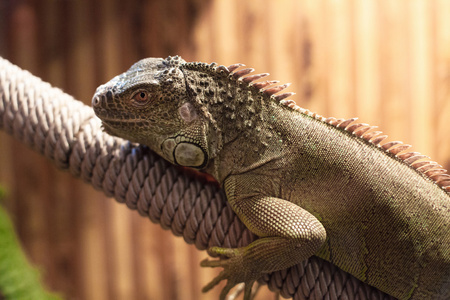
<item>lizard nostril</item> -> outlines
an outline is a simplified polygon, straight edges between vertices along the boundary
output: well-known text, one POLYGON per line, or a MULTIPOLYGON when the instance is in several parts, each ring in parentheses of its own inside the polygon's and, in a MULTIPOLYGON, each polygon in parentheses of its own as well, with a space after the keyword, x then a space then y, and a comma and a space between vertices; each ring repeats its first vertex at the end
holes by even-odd
POLYGON ((108 101, 111 101, 114 97, 114 95, 112 91, 110 90, 108 90, 105 95, 105 96, 108 101))
POLYGON ((103 107, 107 105, 114 100, 114 93, 110 90, 101 89, 97 89, 97 91, 93 96, 91 104, 93 108, 99 108, 103 107))
POLYGON ((101 101, 102 103, 101 98, 103 97, 99 96, 94 96, 92 100, 92 105, 93 107, 97 107, 97 106, 101 105, 101 101))

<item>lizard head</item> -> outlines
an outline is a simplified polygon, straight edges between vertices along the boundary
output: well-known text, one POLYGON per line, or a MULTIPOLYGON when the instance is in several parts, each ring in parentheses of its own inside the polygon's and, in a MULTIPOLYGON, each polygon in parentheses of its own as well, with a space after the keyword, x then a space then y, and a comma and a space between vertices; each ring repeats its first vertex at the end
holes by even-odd
POLYGON ((146 145, 165 159, 175 164, 200 169, 205 167, 217 147, 217 136, 206 117, 196 106, 190 97, 182 70, 178 67, 186 62, 177 56, 164 59, 158 58, 149 58, 138 61, 128 71, 115 77, 105 84, 98 87, 92 101, 92 105, 96 114, 102 121, 103 128, 108 133, 135 142, 146 145))

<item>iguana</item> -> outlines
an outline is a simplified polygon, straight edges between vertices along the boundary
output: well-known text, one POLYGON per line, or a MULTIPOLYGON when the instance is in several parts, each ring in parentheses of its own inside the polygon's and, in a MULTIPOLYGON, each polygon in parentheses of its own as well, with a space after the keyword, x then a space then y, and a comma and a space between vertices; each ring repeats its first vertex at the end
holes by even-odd
POLYGON ((173 164, 201 170, 213 176, 225 190, 229 204, 245 225, 261 238, 244 247, 235 249, 216 247, 208 249, 210 254, 223 256, 229 259, 202 261, 202 267, 223 267, 222 272, 202 290, 207 291, 223 280, 228 280, 220 296, 222 300, 237 283, 245 282, 244 299, 250 299, 252 284, 264 274, 289 267, 315 255, 327 260, 361 280, 399 299, 450 299, 450 177, 439 164, 416 152, 408 152, 410 146, 397 141, 383 142, 387 137, 373 127, 351 119, 325 118, 298 106, 288 98, 294 93, 281 93, 288 85, 275 85, 278 81, 260 81, 268 73, 251 75, 254 70, 239 64, 228 66, 185 61, 177 56, 165 58, 147 58, 135 63, 129 70, 97 88, 92 105, 106 132, 147 146, 173 164))

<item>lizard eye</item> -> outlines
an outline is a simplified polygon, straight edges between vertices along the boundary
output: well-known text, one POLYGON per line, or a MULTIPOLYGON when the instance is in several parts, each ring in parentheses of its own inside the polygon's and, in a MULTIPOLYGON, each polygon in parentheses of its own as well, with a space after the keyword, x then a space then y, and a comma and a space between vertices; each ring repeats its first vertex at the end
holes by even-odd
POLYGON ((147 103, 149 99, 148 92, 146 91, 139 91, 135 94, 134 94, 132 98, 136 104, 143 104, 147 103))

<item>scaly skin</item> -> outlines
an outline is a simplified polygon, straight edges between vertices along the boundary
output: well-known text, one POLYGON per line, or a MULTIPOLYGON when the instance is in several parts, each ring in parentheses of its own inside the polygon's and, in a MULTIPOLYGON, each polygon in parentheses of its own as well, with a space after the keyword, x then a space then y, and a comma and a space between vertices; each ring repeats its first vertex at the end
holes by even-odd
POLYGON ((209 253, 225 256, 227 260, 201 262, 205 267, 224 267, 223 272, 203 289, 209 290, 222 280, 228 281, 221 294, 223 300, 232 287, 241 282, 245 283, 245 299, 250 299, 252 284, 264 274, 289 267, 315 255, 329 261, 363 281, 399 299, 450 299, 450 196, 450 176, 435 163, 416 153, 405 152, 408 146, 398 143, 380 144, 384 137, 364 124, 354 123, 355 119, 345 120, 327 119, 300 108, 286 98, 290 93, 276 95, 284 86, 269 87, 273 82, 256 82, 267 74, 248 76, 250 69, 236 70, 240 65, 225 67, 214 64, 187 63, 177 56, 164 59, 152 58, 139 61, 127 71, 98 88, 93 100, 93 107, 108 133, 146 145, 171 163, 203 170, 212 175, 225 189, 230 206, 249 229, 261 238, 240 249, 210 248, 209 253))

